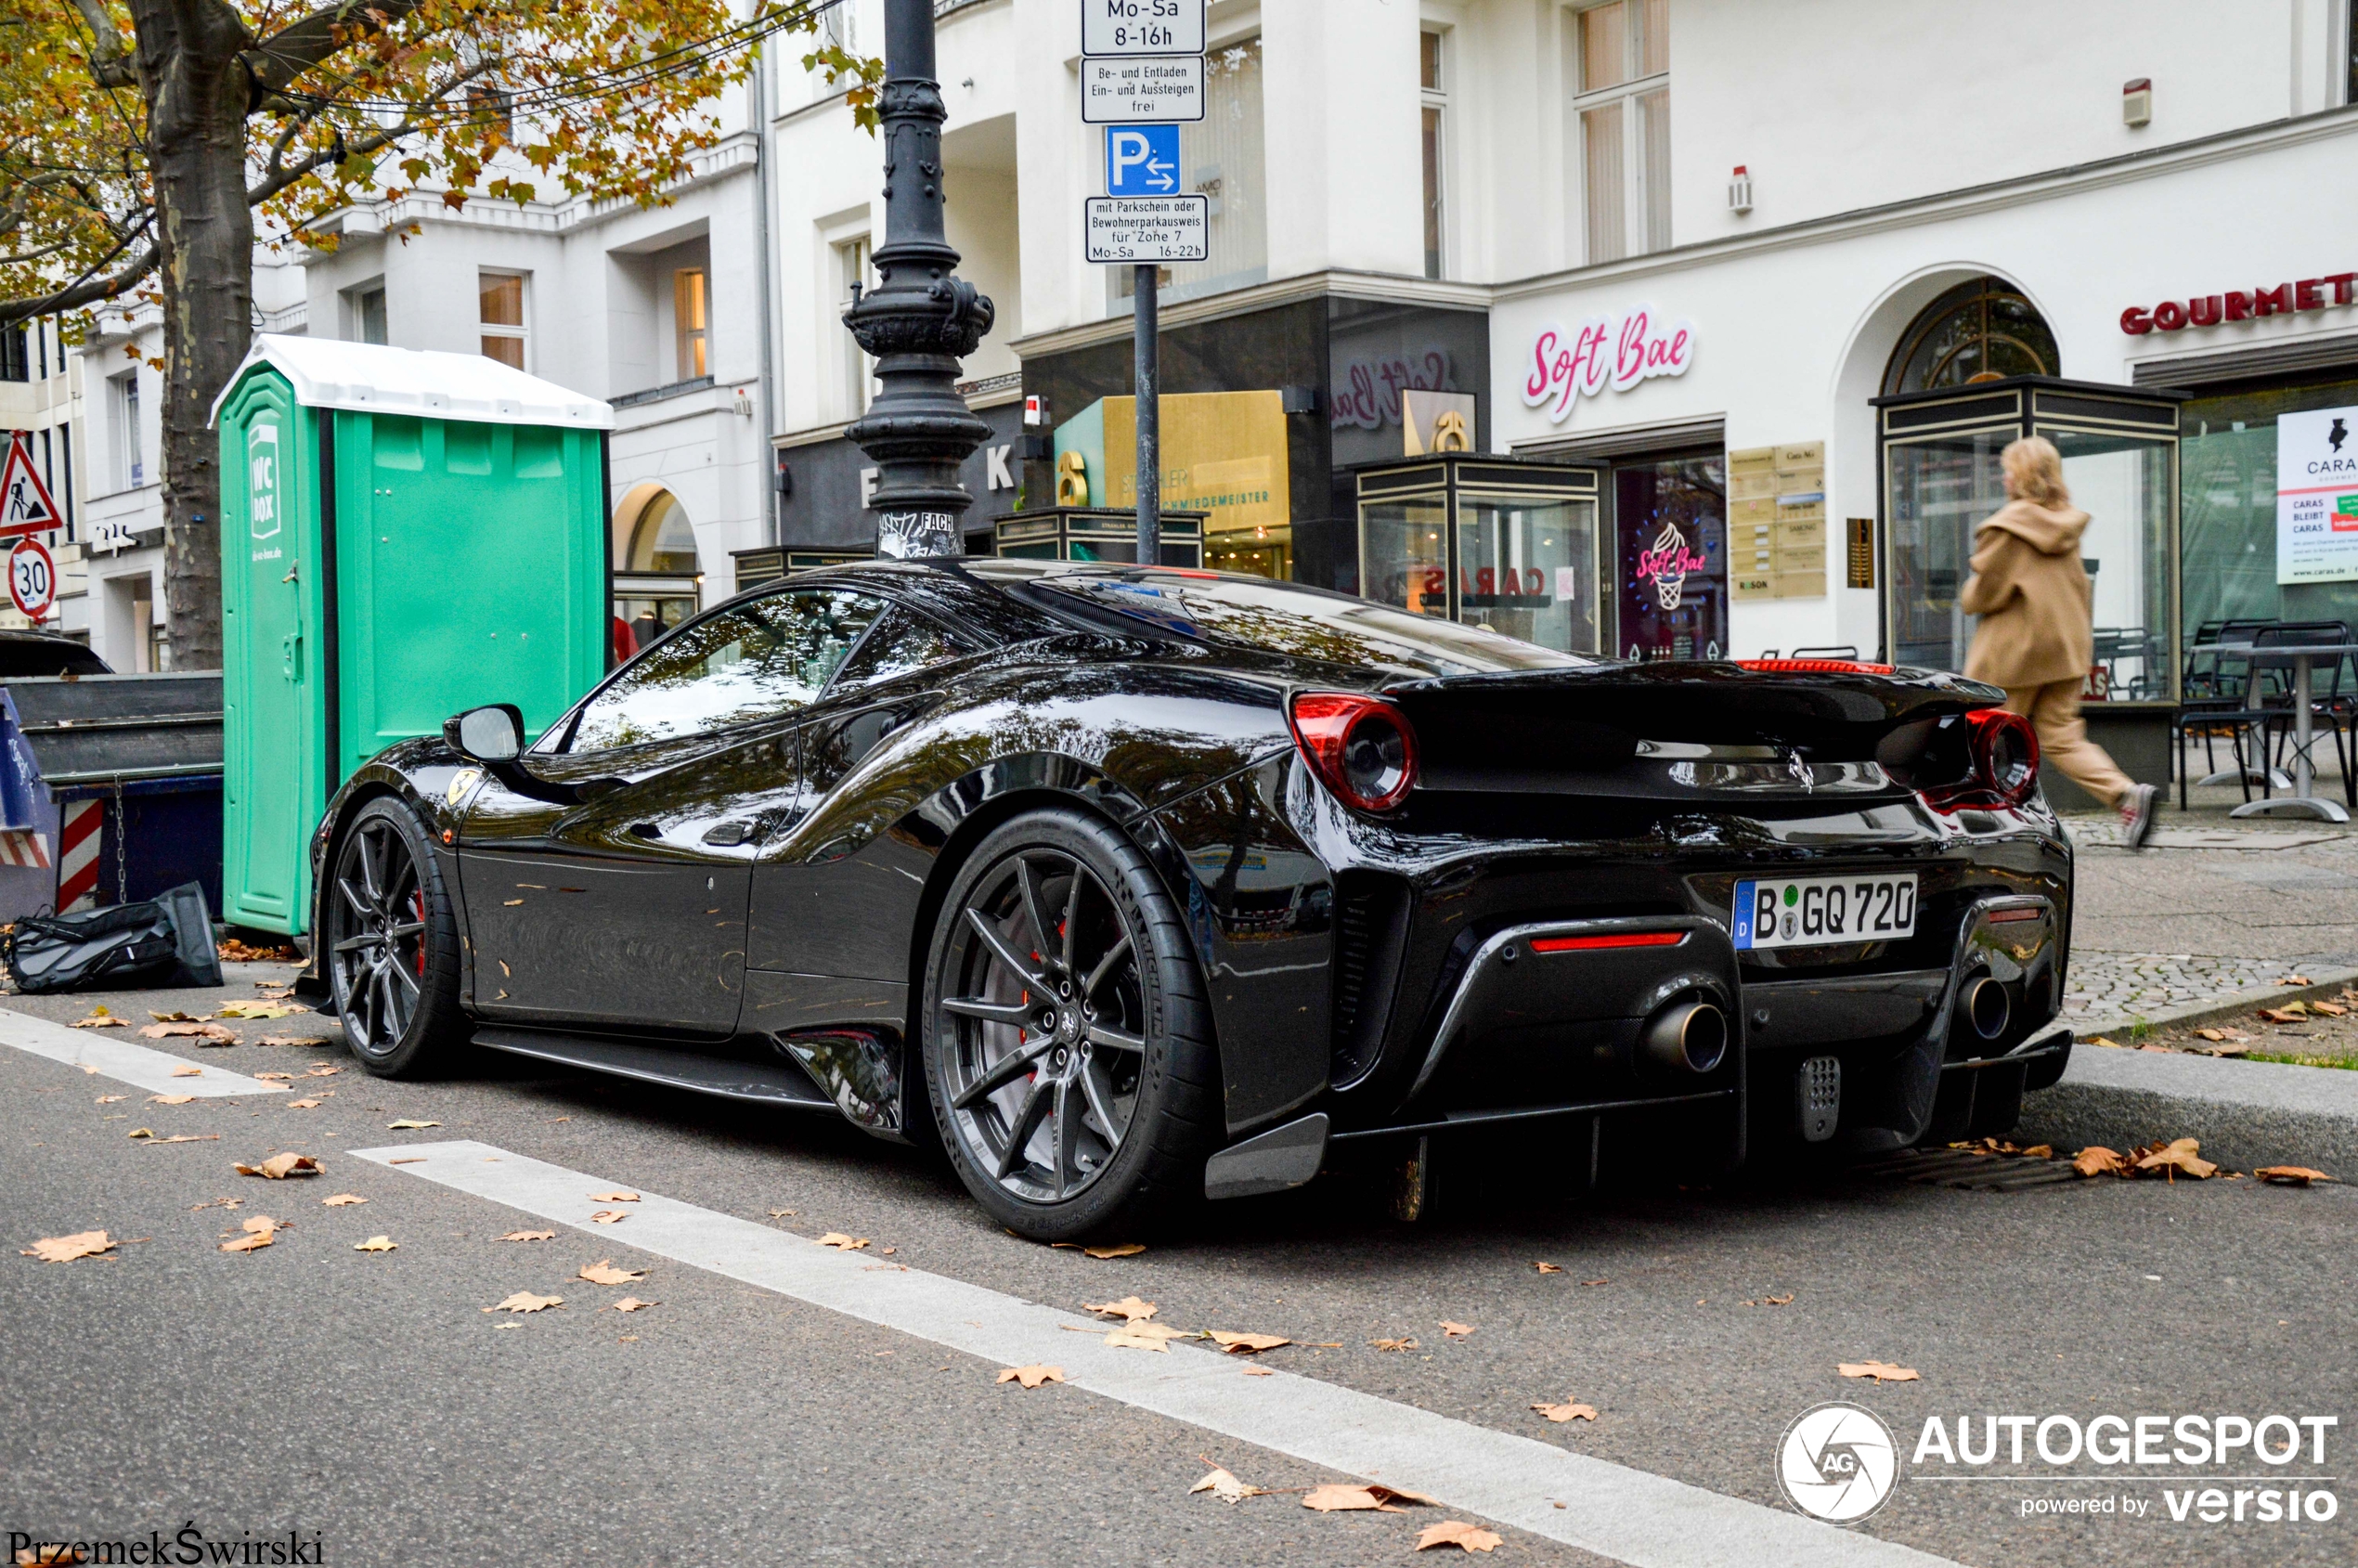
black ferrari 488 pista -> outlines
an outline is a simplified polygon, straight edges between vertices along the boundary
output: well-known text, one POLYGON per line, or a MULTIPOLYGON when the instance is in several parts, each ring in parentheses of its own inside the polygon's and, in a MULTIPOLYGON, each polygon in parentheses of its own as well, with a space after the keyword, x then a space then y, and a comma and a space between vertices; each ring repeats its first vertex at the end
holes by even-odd
POLYGON ((1859 1155, 2005 1130, 2067 1059, 2060 1009, 2072 888, 2070 844, 2038 793, 2036 743, 1996 690, 1946 674, 1840 662, 1600 662, 1301 585, 1183 570, 976 560, 861 564, 768 584, 687 621, 624 665, 534 741, 512 706, 481 706, 375 758, 343 784, 315 835, 312 974, 371 1071, 414 1074, 470 1044, 760 1104, 835 1112, 882 1138, 939 1144, 973 1196, 1007 1226, 1050 1240, 1122 1230, 1184 1201, 1278 1191, 1357 1151, 1412 1162, 1452 1140, 1535 1142, 1571 1188, 1625 1152, 1665 1140, 1717 1164, 1820 1143, 1859 1155))

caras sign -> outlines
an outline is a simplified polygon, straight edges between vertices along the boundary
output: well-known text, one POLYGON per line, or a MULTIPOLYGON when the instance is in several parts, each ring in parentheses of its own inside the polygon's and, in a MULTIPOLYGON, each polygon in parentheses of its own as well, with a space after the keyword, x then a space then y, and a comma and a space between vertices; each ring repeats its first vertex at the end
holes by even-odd
POLYGON ((1650 377, 1683 375, 1691 362, 1696 335, 1691 323, 1658 323, 1652 308, 1640 306, 1614 317, 1594 317, 1572 332, 1557 327, 1543 328, 1535 340, 1522 400, 1529 407, 1548 406, 1550 422, 1562 423, 1580 396, 1598 396, 1607 388, 1625 393, 1650 377))

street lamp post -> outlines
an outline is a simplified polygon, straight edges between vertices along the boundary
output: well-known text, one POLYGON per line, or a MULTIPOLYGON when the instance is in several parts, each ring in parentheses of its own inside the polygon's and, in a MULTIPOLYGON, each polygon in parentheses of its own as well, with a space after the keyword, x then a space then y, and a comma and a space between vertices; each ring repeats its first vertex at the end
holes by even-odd
POLYGON ((884 389, 847 434, 879 467, 871 506, 876 513, 878 555, 889 557, 956 557, 963 552, 963 516, 974 499, 960 483, 959 464, 991 434, 955 390, 961 358, 972 353, 993 323, 992 303, 952 271, 959 259, 944 230, 940 128, 947 115, 937 79, 932 0, 885 0, 886 74, 878 102, 885 153, 886 235, 873 258, 879 280, 875 289, 856 295, 843 320, 863 350, 876 359, 875 373, 884 389))

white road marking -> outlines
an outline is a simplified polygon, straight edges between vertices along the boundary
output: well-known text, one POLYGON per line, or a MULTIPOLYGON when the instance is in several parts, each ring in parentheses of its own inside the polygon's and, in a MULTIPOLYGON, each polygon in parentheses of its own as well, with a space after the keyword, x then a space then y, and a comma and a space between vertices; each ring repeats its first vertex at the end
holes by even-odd
MULTIPOLYGON (((1121 1350, 1063 1330, 1094 1321, 923 1270, 875 1270, 867 1254, 839 1252, 767 1225, 673 1200, 631 1183, 642 1196, 621 1226, 595 1228, 593 1235, 958 1350, 999 1366, 1058 1364, 1073 1386, 1341 1472, 1432 1495, 1446 1504, 1640 1568, 1950 1568, 1946 1559, 1616 1464, 1290 1373, 1245 1379, 1237 1357, 1175 1344, 1165 1356, 1121 1350)), ((352 1151, 350 1157, 388 1166, 547 1220, 591 1231, 592 1194, 613 1189, 614 1180, 567 1170, 470 1139, 352 1151)))
POLYGON ((123 1031, 77 1030, 9 1009, 0 1009, 0 1043, 72 1066, 95 1068, 99 1074, 152 1093, 183 1094, 203 1099, 288 1091, 288 1085, 266 1082, 151 1049, 114 1036, 123 1031), (175 1068, 200 1067, 201 1076, 174 1076, 175 1068))

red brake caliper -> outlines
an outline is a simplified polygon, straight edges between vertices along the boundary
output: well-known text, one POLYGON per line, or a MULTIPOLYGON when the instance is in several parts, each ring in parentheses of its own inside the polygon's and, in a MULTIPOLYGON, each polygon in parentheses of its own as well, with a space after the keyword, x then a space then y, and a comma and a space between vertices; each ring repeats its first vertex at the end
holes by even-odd
POLYGON ((413 891, 413 906, 414 915, 421 927, 418 940, 416 968, 419 978, 423 979, 425 969, 425 943, 423 930, 425 913, 421 888, 413 891))

